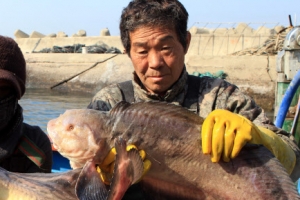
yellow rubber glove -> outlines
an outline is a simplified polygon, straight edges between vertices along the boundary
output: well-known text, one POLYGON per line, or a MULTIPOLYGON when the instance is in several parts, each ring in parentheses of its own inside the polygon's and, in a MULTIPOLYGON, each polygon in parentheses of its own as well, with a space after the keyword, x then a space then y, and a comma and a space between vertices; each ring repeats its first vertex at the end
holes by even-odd
POLYGON ((213 110, 208 116, 205 120, 202 126, 202 148, 204 154, 211 154, 211 158, 212 162, 218 162, 221 156, 224 161, 227 162, 231 159, 236 157, 242 148, 247 142, 255 144, 261 144, 270 150, 283 165, 289 173, 291 173, 295 165, 296 158, 295 154, 288 144, 273 132, 265 128, 255 126, 251 121, 244 117, 226 110, 213 110))
MULTIPOLYGON (((274 156, 278 159, 287 170, 289 174, 291 174, 293 170, 296 163, 296 157, 295 153, 287 143, 272 131, 266 128, 260 126, 256 126, 261 133, 261 135, 263 143, 260 144, 262 144, 272 152, 274 156)), ((249 141, 253 144, 255 142, 249 141)))
MULTIPOLYGON (((97 169, 103 182, 107 185, 110 185, 114 169, 115 160, 116 154, 116 149, 114 148, 113 147, 105 158, 102 164, 97 169)), ((139 150, 139 153, 144 163, 144 169, 142 177, 148 172, 151 166, 151 161, 147 159, 146 158, 146 152, 143 150, 139 150)), ((131 149, 136 149, 138 148, 134 145, 127 145, 126 150, 128 151, 131 149)), ((138 182, 141 180, 137 181, 138 182)))

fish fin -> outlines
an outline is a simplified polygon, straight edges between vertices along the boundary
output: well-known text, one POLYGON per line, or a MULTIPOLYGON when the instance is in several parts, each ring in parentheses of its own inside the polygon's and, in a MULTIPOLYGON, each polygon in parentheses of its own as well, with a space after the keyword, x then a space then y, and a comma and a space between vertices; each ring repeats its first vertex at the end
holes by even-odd
POLYGON ((121 157, 126 156, 127 151, 126 150, 127 143, 126 142, 122 137, 119 137, 115 139, 115 147, 117 155, 116 159, 121 159, 121 157))
POLYGON ((104 183, 102 181, 96 169, 95 164, 94 162, 90 161, 88 161, 83 168, 78 178, 76 183, 75 190, 77 196, 79 200, 106 200, 108 196, 108 192, 106 187, 104 183))
POLYGON ((132 163, 134 173, 133 180, 133 184, 135 183, 142 178, 143 173, 144 169, 144 166, 143 161, 140 155, 138 150, 136 149, 132 149, 128 152, 128 156, 132 163))
POLYGON ((140 179, 143 173, 143 161, 141 158, 137 149, 132 149, 128 151, 126 151, 126 141, 120 137, 115 140, 116 156, 114 171, 108 196, 107 200, 114 199, 122 199, 122 198, 129 187, 138 180, 140 179))
MULTIPOLYGON (((126 145, 127 147, 126 141, 121 138, 123 137, 118 137, 120 138, 116 139, 115 146, 117 154, 116 157, 116 163, 120 164, 122 162, 121 159, 121 158, 130 159, 128 160, 132 163, 128 166, 129 169, 129 167, 133 168, 130 170, 133 171, 133 175, 132 184, 136 183, 142 176, 143 175, 144 167, 143 161, 140 155, 138 150, 135 148, 133 148, 128 151, 126 151, 126 145)), ((113 170, 118 170, 115 166, 115 169, 113 170)), ((114 165, 117 166, 119 165, 114 165)))
POLYGON ((112 118, 126 118, 126 121, 136 120, 136 116, 142 117, 137 121, 152 119, 152 117, 155 117, 156 121, 165 121, 166 117, 170 121, 178 121, 185 122, 189 124, 194 124, 200 129, 205 119, 201 117, 195 113, 189 110, 177 105, 162 101, 156 101, 152 100, 150 101, 139 101, 131 104, 127 102, 122 101, 118 103, 109 111, 108 116, 112 118), (140 115, 137 113, 147 113, 147 115, 140 115), (161 115, 157 115, 158 112, 161 115))
POLYGON ((121 101, 117 103, 109 112, 111 115, 115 115, 120 112, 122 112, 131 105, 131 104, 125 101, 121 101))

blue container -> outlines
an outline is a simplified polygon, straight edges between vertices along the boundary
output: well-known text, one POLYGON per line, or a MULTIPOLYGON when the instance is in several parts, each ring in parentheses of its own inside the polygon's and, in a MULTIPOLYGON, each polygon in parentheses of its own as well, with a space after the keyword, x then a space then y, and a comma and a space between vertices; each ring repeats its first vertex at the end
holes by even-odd
POLYGON ((297 188, 299 195, 300 193, 300 180, 298 178, 297 184, 297 188))
POLYGON ((66 171, 71 170, 71 167, 68 159, 64 157, 58 152, 54 150, 53 151, 53 159, 52 172, 62 172, 66 171))

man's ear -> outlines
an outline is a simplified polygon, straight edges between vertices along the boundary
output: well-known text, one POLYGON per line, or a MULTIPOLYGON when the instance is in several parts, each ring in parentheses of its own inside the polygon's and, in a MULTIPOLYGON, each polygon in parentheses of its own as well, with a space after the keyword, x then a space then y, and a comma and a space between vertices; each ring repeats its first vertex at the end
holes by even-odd
POLYGON ((188 30, 187 33, 186 38, 186 42, 185 55, 188 51, 191 39, 191 34, 188 30))

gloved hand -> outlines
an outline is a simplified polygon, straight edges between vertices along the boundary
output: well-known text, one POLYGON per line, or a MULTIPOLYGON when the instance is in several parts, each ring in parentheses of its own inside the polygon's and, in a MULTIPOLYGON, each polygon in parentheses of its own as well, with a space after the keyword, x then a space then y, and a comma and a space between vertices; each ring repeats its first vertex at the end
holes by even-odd
MULTIPOLYGON (((116 149, 114 148, 112 148, 106 157, 101 165, 97 169, 103 182, 107 185, 110 185, 111 179, 112 181, 112 176, 114 171, 114 167, 116 154, 116 149)), ((148 172, 151 166, 151 161, 147 159, 146 158, 146 152, 143 150, 139 150, 139 153, 144 163, 144 169, 142 177, 148 172)), ((136 149, 138 148, 134 145, 127 145, 126 150, 128 151, 131 149, 136 149)), ((138 182, 141 180, 137 181, 138 182)))
POLYGON ((208 116, 205 120, 202 126, 202 149, 204 154, 211 154, 211 158, 212 162, 218 162, 221 156, 224 161, 227 162, 231 159, 236 157, 242 148, 247 142, 255 144, 261 144, 270 150, 283 165, 287 169, 289 173, 291 173, 295 165, 296 158, 295 154, 288 144, 285 142, 277 135, 273 132, 265 128, 255 126, 251 121, 244 117, 226 110, 213 110, 208 116))

